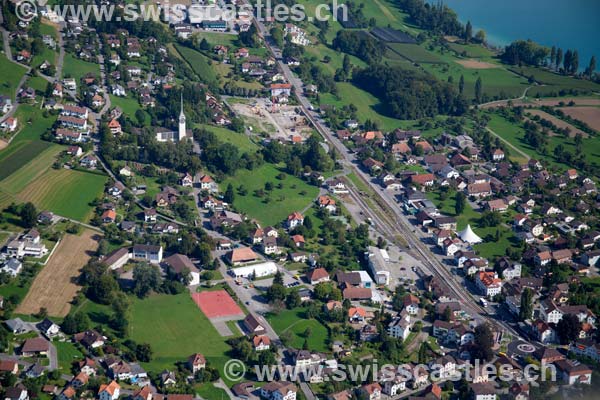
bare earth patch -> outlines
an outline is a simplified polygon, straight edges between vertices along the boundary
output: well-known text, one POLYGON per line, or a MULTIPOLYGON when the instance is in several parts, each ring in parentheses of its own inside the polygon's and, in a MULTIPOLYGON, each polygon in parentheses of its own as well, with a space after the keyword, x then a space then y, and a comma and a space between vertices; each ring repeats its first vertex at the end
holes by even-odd
POLYGON ((74 281, 79 276, 81 268, 87 263, 97 248, 99 238, 98 233, 86 229, 81 235, 65 235, 48 262, 35 279, 24 300, 16 309, 17 314, 33 314, 39 312, 41 308, 46 308, 49 316, 62 317, 67 315, 70 309, 70 303, 80 288, 74 281))
POLYGON ((466 68, 471 69, 490 69, 499 68, 499 66, 492 63, 477 60, 471 59, 467 60, 457 60, 456 62, 466 68))
POLYGON ((585 138, 589 136, 584 132, 572 125, 556 117, 541 110, 537 110, 531 109, 533 110, 527 110, 526 112, 531 115, 538 116, 550 122, 559 128, 563 129, 567 128, 570 129, 569 137, 575 137, 577 134, 581 134, 585 138))
POLYGON ((600 107, 564 107, 559 109, 572 118, 583 122, 593 129, 600 132, 600 107))
POLYGON ((6 141, 2 140, 0 140, 0 150, 2 150, 7 147, 8 143, 6 141))

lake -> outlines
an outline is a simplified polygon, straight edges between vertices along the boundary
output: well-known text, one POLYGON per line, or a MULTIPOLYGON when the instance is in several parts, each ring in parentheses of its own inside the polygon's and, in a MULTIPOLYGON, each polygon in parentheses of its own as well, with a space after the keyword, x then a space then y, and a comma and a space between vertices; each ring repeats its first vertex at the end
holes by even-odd
POLYGON ((531 39, 543 45, 550 47, 554 45, 566 49, 577 49, 579 53, 579 64, 582 70, 586 68, 592 55, 600 56, 600 1, 596 0, 446 0, 442 2, 457 13, 461 22, 465 23, 470 20, 474 28, 474 33, 479 29, 484 29, 488 42, 493 45, 505 45, 517 39, 531 39))

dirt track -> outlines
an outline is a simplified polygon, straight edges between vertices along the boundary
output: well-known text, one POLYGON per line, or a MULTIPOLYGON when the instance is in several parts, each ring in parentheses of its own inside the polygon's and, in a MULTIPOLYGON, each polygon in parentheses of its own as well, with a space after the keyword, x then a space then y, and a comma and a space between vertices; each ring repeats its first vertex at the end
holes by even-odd
POLYGON ((98 234, 90 230, 84 230, 81 235, 65 235, 46 265, 35 279, 26 297, 16 309, 17 314, 33 314, 39 312, 40 308, 45 307, 50 316, 63 317, 67 315, 70 309, 70 302, 76 294, 80 287, 74 283, 74 279, 78 276, 82 267, 88 262, 98 245, 98 234))

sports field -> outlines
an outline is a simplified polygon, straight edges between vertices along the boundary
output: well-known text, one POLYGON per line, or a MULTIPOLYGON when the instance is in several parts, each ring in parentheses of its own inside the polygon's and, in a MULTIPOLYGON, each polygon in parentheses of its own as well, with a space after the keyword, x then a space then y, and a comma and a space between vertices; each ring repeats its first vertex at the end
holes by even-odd
POLYGON ((194 301, 202 311, 208 318, 239 317, 243 317, 244 313, 229 294, 224 290, 219 290, 217 291, 206 291, 198 293, 193 293, 192 297, 194 301))
POLYGON ((62 169, 58 170, 50 169, 27 186, 18 194, 19 200, 32 202, 40 209, 49 210, 59 215, 82 221, 87 221, 92 211, 90 203, 102 193, 106 180, 106 176, 85 172, 62 169))
POLYGON ((80 274, 80 270, 92 256, 98 245, 98 234, 90 230, 85 230, 79 235, 65 235, 46 265, 36 277, 27 295, 15 311, 20 314, 33 314, 39 312, 40 308, 46 308, 50 316, 63 317, 67 315, 70 309, 70 302, 80 288, 73 280, 80 274))
POLYGON ((245 196, 236 193, 234 204, 238 210, 259 221, 263 226, 274 225, 282 221, 292 212, 302 210, 313 202, 317 197, 318 189, 295 177, 288 174, 285 179, 279 180, 277 176, 281 171, 271 164, 266 164, 261 167, 252 171, 246 170, 241 170, 233 177, 226 180, 220 186, 225 189, 230 182, 236 190, 242 184, 248 191, 245 196), (271 182, 274 186, 271 192, 264 190, 266 182, 271 182), (258 190, 263 190, 266 194, 260 198, 254 193, 258 190), (282 185, 281 189, 277 188, 278 183, 282 185))
POLYGON ((229 347, 207 318, 198 308, 188 293, 187 292, 177 295, 154 295, 146 299, 132 298, 130 329, 130 337, 138 343, 149 343, 152 347, 155 356, 150 363, 145 363, 144 367, 151 372, 157 373, 166 368, 173 368, 176 362, 183 361, 193 353, 200 352, 212 362, 217 365, 225 362, 225 354, 229 347))

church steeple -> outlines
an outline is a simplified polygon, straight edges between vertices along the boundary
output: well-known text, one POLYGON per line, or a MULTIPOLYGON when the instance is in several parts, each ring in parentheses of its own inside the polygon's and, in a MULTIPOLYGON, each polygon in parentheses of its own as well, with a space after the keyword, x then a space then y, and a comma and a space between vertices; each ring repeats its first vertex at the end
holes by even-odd
POLYGON ((178 137, 179 141, 181 141, 185 139, 187 134, 186 123, 186 117, 184 113, 183 100, 183 93, 182 91, 181 96, 180 114, 179 117, 179 128, 178 137))

